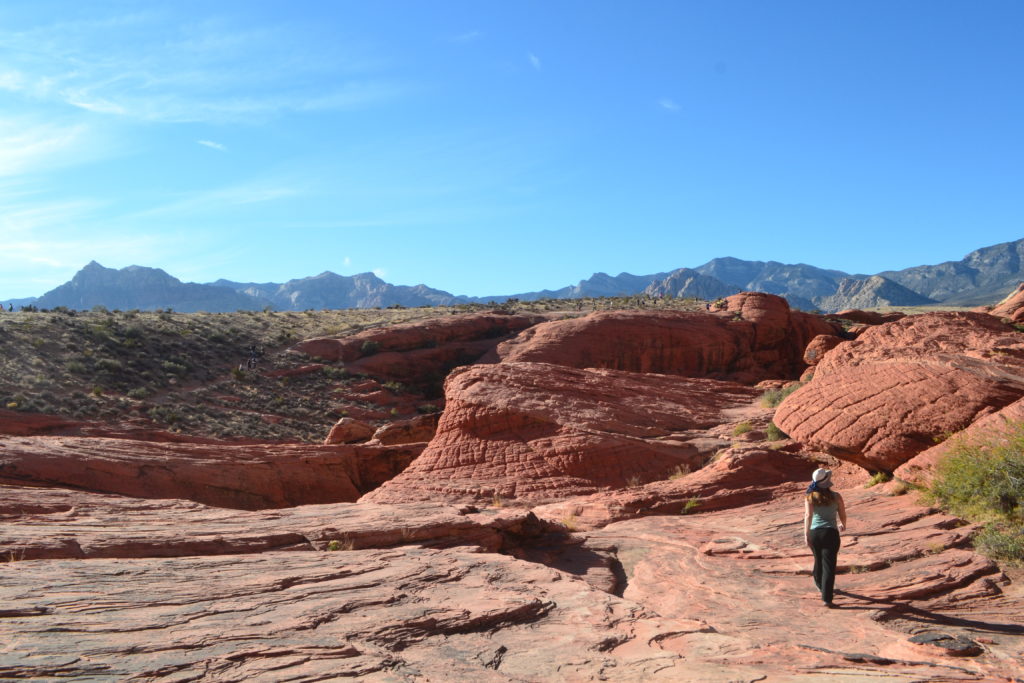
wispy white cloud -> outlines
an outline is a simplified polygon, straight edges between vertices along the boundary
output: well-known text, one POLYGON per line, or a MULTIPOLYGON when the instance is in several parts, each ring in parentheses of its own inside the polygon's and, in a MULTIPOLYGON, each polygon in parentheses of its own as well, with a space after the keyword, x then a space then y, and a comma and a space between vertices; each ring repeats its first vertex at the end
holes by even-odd
POLYGON ((387 275, 387 270, 383 268, 378 267, 373 269, 372 273, 378 277, 384 279, 387 275))
POLYGON ((542 69, 542 63, 540 59, 532 52, 527 52, 527 58, 533 68, 539 71, 542 69))
POLYGON ((452 42, 465 43, 478 41, 484 37, 484 34, 480 31, 476 30, 473 30, 454 36, 450 39, 452 42))
POLYGON ((208 140, 198 140, 197 142, 198 144, 221 152, 227 152, 227 147, 223 144, 208 140))
POLYGON ((89 136, 90 130, 87 125, 35 124, 22 120, 0 120, 0 177, 19 175, 70 164, 87 155, 86 149, 90 146, 89 136))
POLYGON ((292 24, 263 29, 242 29, 222 21, 178 22, 156 14, 141 14, 101 21, 61 22, 24 31, 0 30, 0 48, 4 48, 6 62, 0 70, 0 89, 23 96, 28 101, 57 103, 94 113, 158 122, 228 122, 275 116, 289 112, 363 107, 407 93, 407 87, 382 76, 386 63, 372 56, 374 51, 351 40, 329 43, 309 35, 308 30, 292 24))
POLYGON ((350 267, 352 264, 352 260, 350 257, 346 256, 343 260, 343 265, 346 267, 350 267))
POLYGON ((289 186, 260 181, 253 182, 208 190, 181 197, 125 217, 129 222, 173 215, 206 214, 233 207, 277 201, 300 195, 300 191, 289 186))
POLYGON ((664 109, 671 112, 678 112, 681 108, 679 104, 669 98, 661 98, 658 102, 659 106, 664 109))

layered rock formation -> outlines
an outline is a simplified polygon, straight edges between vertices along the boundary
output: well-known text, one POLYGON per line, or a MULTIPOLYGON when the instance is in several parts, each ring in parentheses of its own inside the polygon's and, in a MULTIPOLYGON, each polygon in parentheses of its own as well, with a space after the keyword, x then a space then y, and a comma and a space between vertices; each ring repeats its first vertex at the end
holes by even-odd
POLYGON ((731 380, 751 384, 764 379, 784 377, 797 378, 804 368, 802 356, 807 343, 817 334, 834 334, 840 329, 815 316, 790 310, 784 299, 772 295, 747 292, 728 297, 724 309, 716 315, 659 311, 599 312, 580 318, 542 323, 499 345, 495 356, 503 362, 529 361, 550 363, 580 368, 603 368, 645 373, 660 373, 731 380))
POLYGON ((303 341, 293 347, 293 351, 332 362, 344 362, 350 371, 419 385, 440 382, 453 367, 475 362, 504 339, 541 321, 543 317, 484 313, 437 318, 425 321, 368 330, 342 338, 320 338, 303 341))
MULTIPOLYGON (((985 313, 916 316, 867 328, 854 340, 816 317, 793 313, 769 295, 732 296, 717 313, 684 317, 600 315, 537 326, 492 354, 493 363, 458 370, 448 378, 445 413, 382 426, 369 444, 328 446, 218 443, 121 426, 105 434, 100 425, 1 414, 0 461, 0 679, 149 680, 547 680, 700 681, 827 678, 957 681, 1019 680, 1024 649, 1021 583, 969 548, 974 526, 924 506, 892 484, 866 488, 865 470, 811 449, 818 445, 871 468, 890 465, 930 444, 935 429, 985 433, 1024 417, 1024 346, 1017 331, 985 313), (824 610, 810 579, 811 556, 802 539, 802 494, 811 470, 832 467, 850 513, 839 557, 836 610, 824 610), (807 364, 816 363, 816 377, 789 397, 773 417, 801 441, 767 441, 772 411, 756 400, 763 389, 785 387, 807 364), (513 353, 545 354, 563 363, 510 361, 513 353), (767 380, 755 387, 690 374, 767 380)), ((923 481, 948 441, 902 466, 923 481)), ((403 347, 383 336, 369 338, 399 354, 439 348, 403 347)), ((367 378, 348 388, 379 392, 382 385, 367 378)), ((347 421, 335 437, 355 434, 347 421)), ((417 337, 402 329, 392 339, 417 337)))
POLYGON ((400 472, 421 452, 423 444, 392 446, 235 445, 230 443, 180 444, 106 438, 68 437, 12 437, 4 439, 0 451, 0 483, 42 486, 60 486, 146 498, 183 498, 216 506, 249 510, 331 502, 353 501, 400 472))
POLYGON ((910 317, 875 327, 829 351, 817 365, 813 380, 780 404, 774 422, 791 437, 816 448, 821 448, 872 470, 892 470, 935 443, 937 437, 963 429, 977 419, 998 410, 1024 396, 1024 340, 1017 331, 988 315, 976 313, 937 313, 910 317))
POLYGON ((784 482, 776 497, 737 497, 728 509, 632 518, 572 537, 553 536, 525 510, 473 511, 435 505, 322 505, 277 511, 231 513, 181 501, 147 503, 81 492, 2 489, 0 556, 15 559, 0 570, 0 678, 267 680, 349 677, 367 680, 688 680, 758 680, 769 674, 797 679, 835 676, 948 681, 1014 680, 1024 646, 1021 597, 994 564, 963 548, 972 529, 904 498, 857 486, 846 491, 851 522, 839 556, 837 611, 823 610, 811 584, 809 551, 801 546, 800 500, 784 482))
POLYGON ((604 370, 582 370, 539 363, 508 362, 477 366, 452 373, 446 383, 446 408, 427 450, 402 474, 362 499, 375 502, 396 502, 420 500, 490 500, 496 496, 505 499, 551 500, 668 476, 678 467, 698 468, 708 454, 699 444, 705 434, 692 433, 729 421, 723 412, 752 402, 761 391, 726 382, 604 370))

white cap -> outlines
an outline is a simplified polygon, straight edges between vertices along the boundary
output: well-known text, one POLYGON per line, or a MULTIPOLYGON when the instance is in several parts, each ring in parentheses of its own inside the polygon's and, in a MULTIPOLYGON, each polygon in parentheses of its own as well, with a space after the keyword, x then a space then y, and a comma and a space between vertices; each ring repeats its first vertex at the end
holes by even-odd
POLYGON ((818 468, 812 475, 812 481, 816 483, 819 488, 830 488, 832 484, 831 479, 832 471, 825 468, 818 468))

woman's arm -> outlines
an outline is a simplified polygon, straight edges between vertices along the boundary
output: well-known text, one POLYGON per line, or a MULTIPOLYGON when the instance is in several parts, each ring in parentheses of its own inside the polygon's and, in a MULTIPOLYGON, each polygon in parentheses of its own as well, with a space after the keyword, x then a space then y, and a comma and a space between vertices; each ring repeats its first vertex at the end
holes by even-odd
POLYGON ((838 503, 839 530, 844 532, 846 525, 846 519, 847 521, 845 503, 841 495, 837 491, 836 495, 838 503))
POLYGON ((806 547, 811 547, 809 536, 812 513, 811 505, 810 501, 805 498, 804 513, 804 539, 806 547))

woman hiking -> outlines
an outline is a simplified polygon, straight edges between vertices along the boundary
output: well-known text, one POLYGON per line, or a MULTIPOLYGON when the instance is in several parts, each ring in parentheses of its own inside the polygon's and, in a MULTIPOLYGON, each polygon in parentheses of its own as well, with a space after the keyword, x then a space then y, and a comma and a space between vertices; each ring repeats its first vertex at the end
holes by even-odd
POLYGON ((834 584, 838 550, 840 546, 840 532, 846 528, 846 515, 845 504, 841 495, 832 490, 832 471, 824 468, 819 468, 812 473, 812 481, 806 492, 804 510, 804 532, 805 544, 812 550, 814 557, 813 575, 816 586, 820 591, 824 605, 829 608, 834 607, 833 600, 834 584))

